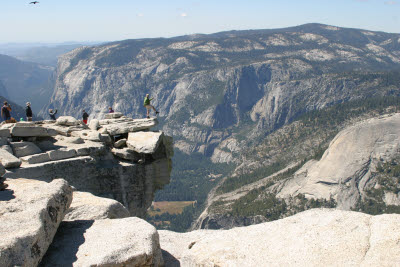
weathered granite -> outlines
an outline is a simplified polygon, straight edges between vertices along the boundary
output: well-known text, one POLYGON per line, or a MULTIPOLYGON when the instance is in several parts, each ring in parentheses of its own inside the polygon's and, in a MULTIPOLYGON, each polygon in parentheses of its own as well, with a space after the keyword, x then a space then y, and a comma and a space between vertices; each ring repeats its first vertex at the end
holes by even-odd
POLYGON ((97 131, 95 130, 99 130, 97 129, 100 128, 99 120, 95 119, 92 119, 89 123, 89 129, 97 131))
POLYGON ((36 164, 50 161, 51 160, 48 152, 44 153, 42 153, 28 156, 24 157, 21 157, 20 160, 29 164, 36 164))
POLYGON ((85 140, 87 140, 101 142, 101 136, 99 132, 90 130, 83 130, 81 131, 75 131, 71 133, 72 136, 79 137, 85 140))
POLYGON ((0 161, 4 166, 6 168, 18 168, 21 164, 22 163, 21 160, 14 156, 14 155, 3 149, 0 149, 0 161))
POLYGON ((71 158, 76 156, 77 154, 75 149, 62 148, 60 149, 47 152, 51 161, 52 159, 53 161, 58 160, 66 159, 71 158))
POLYGON ((137 160, 141 159, 141 157, 138 153, 126 147, 122 148, 123 149, 114 148, 111 150, 112 154, 116 156, 117 157, 127 160, 139 161, 137 160))
POLYGON ((7 191, 0 191, 0 256, 0 266, 37 266, 53 239, 59 225, 72 200, 72 190, 65 180, 58 179, 48 183, 28 179, 13 179, 7 181, 9 187, 7 191))
POLYGON ((119 202, 115 200, 107 198, 97 197, 90 193, 86 192, 75 191, 73 194, 73 200, 68 211, 64 217, 64 221, 86 220, 112 219, 129 217, 130 215, 128 210, 119 202))
POLYGON ((0 131, 0 137, 4 137, 7 138, 11 136, 10 133, 10 129, 5 128, 1 128, 0 131))
POLYGON ((8 139, 5 137, 0 137, 0 146, 8 145, 8 139))
POLYGON ((113 113, 109 113, 105 114, 104 118, 107 119, 114 119, 122 117, 124 115, 120 112, 115 112, 113 113))
POLYGON ((150 266, 162 266, 163 262, 159 242, 159 236, 155 228, 146 222, 138 218, 131 217, 122 219, 86 220, 81 220, 69 222, 63 222, 58 231, 51 246, 42 261, 40 266, 150 266))
POLYGON ((126 141, 128 140, 124 138, 122 139, 121 139, 114 143, 114 147, 116 148, 120 148, 126 146, 126 141))
POLYGON ((356 212, 322 209, 315 209, 300 213, 291 217, 271 222, 228 230, 201 230, 185 233, 176 233, 168 231, 159 231, 161 246, 165 252, 164 257, 166 266, 397 266, 400 262, 400 247, 397 243, 400 239, 400 215, 395 214, 374 216, 356 212))
POLYGON ((42 153, 41 149, 33 143, 31 142, 11 142, 10 144, 12 148, 13 152, 14 155, 19 158, 35 154, 42 153))
POLYGON ((15 125, 15 126, 11 128, 11 135, 17 137, 35 137, 33 136, 44 137, 53 136, 57 135, 57 131, 56 131, 52 129, 39 126, 21 126, 15 125))
POLYGON ((81 123, 80 121, 71 116, 61 116, 56 120, 56 124, 58 125, 71 126, 80 125, 81 123))

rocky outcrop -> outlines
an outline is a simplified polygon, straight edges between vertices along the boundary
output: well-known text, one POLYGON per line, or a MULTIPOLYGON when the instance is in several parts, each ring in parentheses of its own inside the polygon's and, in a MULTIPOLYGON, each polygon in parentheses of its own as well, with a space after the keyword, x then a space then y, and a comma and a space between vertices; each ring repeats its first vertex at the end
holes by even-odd
POLYGON ((68 184, 63 180, 57 179, 48 184, 40 181, 29 179, 8 179, 6 183, 10 186, 4 191, 0 191, 0 233, 1 237, 0 242, 0 266, 37 266, 43 256, 46 252, 72 200, 72 190, 68 184))
POLYGON ((155 191, 168 183, 171 169, 171 159, 173 155, 172 140, 161 132, 152 133, 149 128, 157 124, 155 119, 135 120, 122 116, 101 120, 96 131, 91 129, 73 117, 63 116, 56 121, 46 121, 6 124, 0 127, 0 131, 3 131, 5 146, 11 145, 12 151, 0 148, 0 160, 7 169, 6 178, 21 178, 36 179, 49 182, 61 176, 79 191, 84 191, 114 199, 122 203, 128 209, 132 216, 144 217, 147 208, 151 205, 155 191), (162 138, 157 144, 157 149, 151 152, 135 151, 128 148, 125 143, 118 142, 121 139, 128 138, 129 133, 144 131, 143 135, 161 134, 162 138), (117 152, 113 145, 117 142, 119 146, 117 152))
POLYGON ((160 235, 161 245, 164 251, 164 259, 166 266, 310 266, 393 266, 400 262, 400 247, 396 244, 400 238, 400 231, 397 226, 400 222, 400 215, 392 214, 373 216, 355 212, 323 209, 314 209, 281 220, 245 227, 241 227, 228 230, 200 230, 187 233, 177 233, 166 231, 159 231, 160 235))
POLYGON ((131 217, 122 219, 86 220, 80 220, 62 223, 53 243, 48 250, 46 255, 41 263, 41 266, 150 266, 162 266, 162 258, 158 234, 155 228, 146 222, 138 218, 131 217))
POLYGON ((377 186, 377 181, 373 178, 372 173, 376 171, 378 165, 391 160, 399 155, 398 147, 400 142, 400 113, 388 116, 367 120, 347 128, 339 133, 332 141, 319 162, 314 160, 306 164, 294 174, 293 178, 287 180, 277 187, 278 197, 284 198, 301 194, 305 195, 306 198, 325 199, 334 198, 337 202, 338 208, 345 209, 355 208, 360 199, 364 197, 365 191, 377 186))

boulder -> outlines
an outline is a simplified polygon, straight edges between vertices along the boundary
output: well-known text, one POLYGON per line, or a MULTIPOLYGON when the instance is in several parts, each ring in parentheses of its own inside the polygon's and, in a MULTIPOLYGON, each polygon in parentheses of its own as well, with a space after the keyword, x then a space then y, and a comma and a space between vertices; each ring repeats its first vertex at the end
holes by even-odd
POLYGON ((104 118, 107 119, 115 119, 119 118, 123 116, 123 114, 119 112, 115 112, 113 113, 109 113, 105 114, 104 118))
POLYGON ((10 129, 5 128, 1 128, 3 129, 0 129, 0 137, 4 137, 6 138, 10 137, 10 129))
POLYGON ((162 141, 164 136, 163 132, 136 132, 132 133, 129 133, 127 142, 127 146, 131 149, 138 153, 140 153, 151 154, 155 152, 162 141))
POLYGON ((8 139, 5 137, 0 137, 0 146, 8 145, 8 139))
POLYGON ((75 149, 62 148, 60 149, 47 152, 49 156, 50 160, 52 160, 52 161, 65 159, 75 157, 77 154, 75 150, 75 149))
POLYGON ((73 194, 73 200, 69 209, 67 213, 64 218, 64 221, 87 220, 112 219, 129 217, 130 215, 128 210, 119 202, 115 200, 107 198, 97 197, 90 193, 84 192, 75 191, 73 194))
POLYGON ((39 153, 41 154, 29 155, 31 156, 22 157, 19 159, 23 162, 25 162, 29 164, 36 164, 50 161, 51 160, 49 154, 50 153, 39 153))
POLYGON ((0 194, 0 256, 0 266, 37 266, 53 239, 59 225, 72 200, 72 191, 66 181, 59 179, 49 183, 28 179, 12 179, 7 181, 9 187, 8 189, 13 191, 13 195, 10 195, 8 191, 1 191, 0 194))
POLYGON ((64 141, 71 144, 83 144, 84 142, 84 140, 82 138, 78 137, 66 137, 65 136, 64 141))
POLYGON ((400 238, 400 214, 389 214, 373 216, 362 213, 330 209, 315 209, 306 211, 284 219, 245 227, 240 227, 227 230, 202 230, 185 233, 176 233, 168 231, 159 231, 161 246, 165 252, 164 257, 166 266, 179 263, 183 266, 393 266, 400 262, 400 247, 397 243, 400 238))
POLYGON ((69 126, 73 126, 80 125, 81 123, 80 121, 71 116, 61 116, 56 120, 56 124, 58 125, 69 126))
POLYGON ((127 160, 131 160, 136 161, 140 159, 140 155, 131 149, 130 149, 126 147, 121 149, 115 148, 113 148, 111 152, 113 152, 111 153, 117 157, 127 160))
POLYGON ((89 220, 83 220, 64 222, 61 224, 52 244, 41 262, 41 266, 162 266, 162 259, 158 233, 155 228, 143 220, 134 217, 119 219, 89 220))
POLYGON ((121 139, 114 143, 114 147, 116 148, 120 148, 127 145, 126 144, 127 139, 123 138, 125 139, 121 139))
POLYGON ((58 132, 54 130, 49 128, 45 128, 40 126, 21 126, 15 125, 15 126, 11 128, 11 135, 17 137, 43 137, 56 136, 58 132))
POLYGON ((14 155, 3 149, 0 149, 0 161, 4 166, 6 168, 18 168, 21 164, 22 163, 21 160, 14 156, 14 155))
POLYGON ((85 140, 95 141, 97 142, 101 142, 101 136, 99 132, 90 130, 84 130, 80 131, 75 131, 71 133, 72 136, 79 137, 85 140))
POLYGON ((11 142, 10 144, 12 148, 13 152, 14 155, 19 158, 22 157, 40 153, 42 153, 41 149, 33 143, 31 142, 11 142))
POLYGON ((0 148, 8 152, 13 155, 13 151, 10 145, 3 145, 1 146, 0 147, 0 148))
POLYGON ((99 129, 97 128, 100 128, 99 120, 95 119, 92 119, 89 123, 89 129, 96 131, 99 129))
POLYGON ((112 144, 112 139, 110 135, 106 134, 100 134, 101 143, 102 142, 103 142, 107 144, 112 144))

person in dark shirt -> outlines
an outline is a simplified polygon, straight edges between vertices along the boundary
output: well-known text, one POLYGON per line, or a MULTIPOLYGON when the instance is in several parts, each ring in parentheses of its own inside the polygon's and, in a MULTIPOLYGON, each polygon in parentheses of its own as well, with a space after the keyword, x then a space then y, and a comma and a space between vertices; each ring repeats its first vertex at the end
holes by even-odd
POLYGON ((109 109, 108 113, 114 113, 114 109, 113 111, 112 107, 109 107, 109 109))
POLYGON ((88 114, 84 109, 83 112, 82 116, 83 120, 83 123, 86 124, 87 124, 89 115, 88 114))
POLYGON ((28 102, 26 104, 26 110, 25 108, 27 121, 32 121, 33 113, 31 108, 31 104, 32 103, 28 102))
POLYGON ((11 119, 11 108, 10 103, 9 105, 7 101, 4 101, 4 104, 1 110, 1 115, 6 122, 9 123, 11 119))
POLYGON ((53 109, 49 109, 49 113, 51 121, 52 120, 56 120, 56 119, 55 115, 57 114, 57 109, 55 109, 55 112, 53 109))

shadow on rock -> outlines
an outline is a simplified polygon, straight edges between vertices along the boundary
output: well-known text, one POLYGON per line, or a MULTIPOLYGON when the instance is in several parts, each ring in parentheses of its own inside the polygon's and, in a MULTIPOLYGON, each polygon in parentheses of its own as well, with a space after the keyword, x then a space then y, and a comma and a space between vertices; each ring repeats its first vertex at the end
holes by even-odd
POLYGON ((14 199, 15 199, 14 192, 13 190, 5 189, 7 190, 0 191, 0 201, 8 201, 14 199))
POLYGON ((77 221, 62 222, 60 225, 51 245, 50 246, 42 260, 39 266, 72 266, 77 259, 77 253, 80 247, 85 241, 84 234, 93 224, 95 220, 75 220, 77 221))
POLYGON ((164 261, 164 263, 165 267, 179 267, 181 266, 179 260, 178 260, 172 255, 167 251, 163 250, 162 249, 162 254, 164 261))

